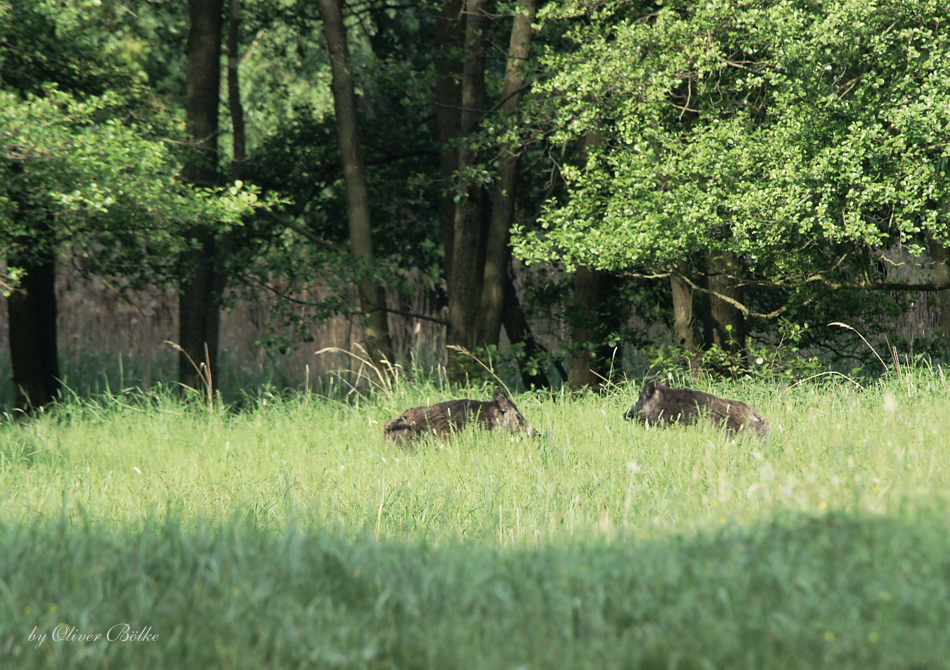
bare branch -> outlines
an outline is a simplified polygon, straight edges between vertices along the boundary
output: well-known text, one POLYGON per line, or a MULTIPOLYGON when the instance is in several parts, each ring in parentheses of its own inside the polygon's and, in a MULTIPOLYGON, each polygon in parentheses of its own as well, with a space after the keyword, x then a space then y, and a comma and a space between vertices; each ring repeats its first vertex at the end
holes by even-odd
MULTIPOLYGON (((295 304, 307 307, 322 307, 325 303, 306 301, 295 298, 264 282, 247 274, 239 273, 240 276, 247 281, 258 285, 275 294, 279 298, 295 304)), ((431 322, 445 326, 449 325, 447 321, 427 315, 402 310, 392 309, 384 307, 377 307, 375 311, 381 311, 410 318, 414 318, 431 322)), ((346 311, 345 314, 356 314, 364 315, 368 312, 354 311, 346 311)))
POLYGON ((340 247, 319 237, 305 228, 267 208, 260 208, 262 212, 278 223, 296 232, 310 241, 331 251, 338 252, 344 251, 340 247))
MULTIPOLYGON (((805 284, 816 282, 823 284, 827 289, 799 303, 795 306, 805 306, 836 291, 843 290, 921 292, 933 292, 950 289, 950 284, 922 283, 912 284, 888 282, 882 283, 866 282, 848 282, 836 283, 818 273, 804 279, 805 284)), ((628 276, 641 279, 665 279, 673 277, 680 278, 694 290, 716 297, 736 307, 747 317, 770 319, 776 318, 790 309, 791 305, 786 305, 769 313, 753 312, 746 306, 732 298, 700 286, 685 276, 675 272, 649 274, 639 273, 624 273, 628 276)), ((739 285, 787 289, 794 288, 796 284, 785 282, 739 280, 739 285)))

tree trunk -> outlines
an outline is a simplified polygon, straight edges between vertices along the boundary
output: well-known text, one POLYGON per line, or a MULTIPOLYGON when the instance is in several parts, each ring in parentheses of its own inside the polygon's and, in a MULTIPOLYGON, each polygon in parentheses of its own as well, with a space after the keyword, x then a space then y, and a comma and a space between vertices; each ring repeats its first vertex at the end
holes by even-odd
POLYGON ((243 179, 243 167, 246 156, 246 135, 243 108, 240 95, 239 74, 239 52, 238 50, 241 0, 230 0, 227 45, 228 43, 228 100, 233 136, 233 158, 231 174, 232 181, 238 181, 243 179))
POLYGON ((358 134, 356 101, 351 73, 351 63, 339 0, 320 0, 319 4, 331 62, 333 96, 337 130, 347 194, 350 248, 359 265, 357 286, 361 310, 366 316, 364 327, 367 354, 376 365, 393 360, 392 346, 388 326, 384 291, 368 276, 373 268, 373 252, 369 200, 365 166, 358 134))
MULTIPOLYGON (((513 282, 509 275, 505 289, 505 299, 503 313, 503 324, 511 344, 524 344, 524 360, 527 361, 539 356, 544 350, 534 337, 527 322, 513 282)), ((521 371, 523 384, 528 388, 552 388, 554 383, 544 370, 539 370, 537 374, 530 374, 523 365, 521 371)), ((555 360, 554 365, 563 379, 567 380, 567 375, 555 360)))
POLYGON ((435 49, 436 84, 435 88, 436 114, 439 136, 440 168, 443 190, 440 206, 444 251, 444 262, 443 269, 447 290, 451 294, 451 280, 455 227, 455 174, 459 167, 459 156, 458 143, 461 132, 461 82, 463 74, 463 58, 465 23, 462 0, 443 0, 436 20, 435 49))
MULTIPOLYGON (((239 36, 241 0, 229 0, 227 39, 227 79, 228 107, 232 130, 232 159, 230 179, 232 183, 243 182, 246 156, 246 138, 245 119, 240 89, 239 64, 239 36)), ((235 233, 234 228, 228 228, 216 240, 216 266, 214 292, 220 307, 234 261, 235 233)))
MULTIPOLYGON (((473 349, 477 343, 477 319, 481 304, 481 285, 484 272, 484 229, 480 187, 472 182, 471 171, 477 160, 477 151, 467 139, 475 132, 484 104, 485 62, 484 46, 485 10, 486 0, 465 0, 466 23, 465 46, 465 59, 462 82, 462 116, 461 137, 463 142, 459 150, 459 171, 461 199, 456 205, 449 301, 448 344, 473 349)), ((459 361, 457 353, 450 350, 448 371, 451 378, 459 379, 459 361)))
POLYGON ((693 289, 683 278, 687 275, 688 269, 687 261, 679 261, 677 268, 677 275, 671 276, 671 286, 674 316, 674 328, 677 341, 689 354, 695 354, 699 349, 699 343, 697 339, 696 320, 694 312, 693 289))
POLYGON ((741 301, 741 294, 738 284, 739 261, 734 252, 726 250, 709 251, 708 264, 708 288, 709 292, 706 296, 704 321, 705 341, 707 345, 717 345, 734 358, 739 359, 745 354, 745 334, 744 315, 736 306, 724 298, 741 301))
POLYGON ((940 329, 945 339, 946 344, 950 348, 950 256, 946 246, 934 238, 931 230, 925 230, 925 234, 928 244, 931 257, 934 264, 935 276, 935 283, 939 286, 947 287, 937 291, 938 302, 940 307, 940 329))
MULTIPOLYGON (((597 365, 598 322, 602 289, 603 273, 587 266, 580 266, 575 270, 573 306, 571 317, 571 361, 568 386, 575 390, 585 387, 599 388, 602 380, 595 369, 597 365)), ((604 139, 601 130, 593 129, 582 138, 579 149, 585 163, 588 159, 590 149, 599 146, 604 139)))
MULTIPOLYGON (((38 253, 10 254, 7 260, 9 267, 19 267, 25 271, 18 286, 8 297, 9 340, 16 408, 29 414, 54 401, 60 393, 57 341, 57 306, 55 290, 56 275, 54 251, 46 250, 38 253)), ((35 247, 37 242, 32 238, 23 242, 35 247)))
POLYGON ((575 272, 574 303, 571 321, 571 339, 572 343, 571 360, 568 384, 571 389, 575 390, 585 387, 599 388, 601 380, 593 369, 596 357, 594 346, 597 336, 598 307, 600 299, 601 273, 588 266, 579 266, 575 272))
MULTIPOLYGON (((179 358, 179 379, 182 385, 197 389, 204 389, 216 380, 221 298, 225 280, 218 266, 219 259, 215 235, 209 228, 197 227, 189 235, 190 249, 183 253, 179 308, 180 313, 179 344, 182 349, 179 358)), ((212 186, 217 183, 218 119, 223 0, 191 0, 186 81, 186 114, 189 132, 194 141, 196 150, 183 171, 183 178, 197 186, 212 186)))
MULTIPOLYGON (((481 331, 479 335, 480 344, 498 344, 505 300, 505 287, 509 283, 510 231, 514 214, 516 186, 520 147, 514 144, 502 147, 487 238, 481 300, 481 331)), ((536 0, 519 0, 513 24, 502 94, 504 112, 509 121, 514 121, 519 111, 525 79, 525 69, 534 32, 532 25, 535 15, 536 0)))

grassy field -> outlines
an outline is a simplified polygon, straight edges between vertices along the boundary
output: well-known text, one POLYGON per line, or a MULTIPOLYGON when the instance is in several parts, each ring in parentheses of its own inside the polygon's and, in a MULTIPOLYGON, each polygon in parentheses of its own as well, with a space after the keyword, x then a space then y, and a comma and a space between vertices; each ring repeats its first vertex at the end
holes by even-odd
MULTIPOLYGON (((392 448, 382 438, 381 424, 407 407, 453 397, 433 384, 407 385, 348 401, 260 397, 237 413, 184 404, 160 393, 67 404, 32 422, 0 424, 0 662, 3 668, 626 668, 950 668, 950 381, 941 369, 896 372, 881 382, 775 387, 762 384, 702 387, 749 403, 772 421, 773 433, 767 444, 751 438, 732 439, 706 426, 647 430, 621 418, 639 391, 634 384, 601 396, 517 396, 520 410, 542 435, 537 438, 468 431, 447 442, 429 441, 411 455, 392 448)), ((489 388, 468 393, 486 399, 489 388)))

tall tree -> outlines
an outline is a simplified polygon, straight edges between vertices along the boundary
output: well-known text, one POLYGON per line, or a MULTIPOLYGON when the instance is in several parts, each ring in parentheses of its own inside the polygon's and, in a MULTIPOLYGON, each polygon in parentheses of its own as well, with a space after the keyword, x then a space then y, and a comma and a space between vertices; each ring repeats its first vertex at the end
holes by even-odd
POLYGON ((343 166, 347 196, 350 248, 359 265, 357 271, 360 275, 357 286, 361 310, 365 315, 365 337, 368 356, 377 364, 393 360, 383 288, 372 280, 373 252, 369 194, 366 178, 366 170, 358 131, 356 102, 350 56, 342 14, 340 0, 320 0, 319 4, 331 63, 333 97, 338 139, 343 166))
MULTIPOLYGON (((224 269, 220 267, 217 234, 206 226, 197 226, 187 234, 189 248, 181 256, 181 281, 179 303, 179 381, 184 386, 199 389, 212 385, 217 378, 217 362, 220 321, 220 310, 225 281, 224 269)), ((183 172, 183 178, 195 186, 212 187, 217 185, 221 52, 223 20, 223 0, 190 0, 190 28, 187 48, 186 101, 186 118, 194 149, 183 172)))
POLYGON ((738 259, 733 251, 727 250, 711 250, 708 255, 707 293, 705 293, 704 310, 704 338, 707 345, 715 345, 732 357, 741 357, 745 350, 745 321, 743 313, 737 306, 742 300, 739 272, 740 268, 738 259))
MULTIPOLYGON (((443 111, 445 136, 451 131, 459 138, 457 153, 453 234, 446 246, 449 295, 448 343, 471 350, 481 346, 497 345, 503 323, 521 322, 505 317, 505 305, 515 305, 506 293, 510 283, 510 233, 515 211, 517 179, 521 151, 518 118, 526 84, 526 66, 533 37, 537 0, 519 0, 515 7, 503 80, 499 114, 486 127, 486 34, 490 27, 486 0, 467 0, 464 4, 464 54, 458 96, 461 112, 457 130, 452 116, 443 111), (499 153, 492 197, 488 200, 485 188, 484 153, 479 151, 478 132, 487 131, 497 138, 499 153)), ((447 30, 453 24, 444 16, 449 7, 445 5, 439 27, 447 30)), ((449 359, 450 375, 455 375, 458 363, 450 350, 449 359)), ((524 335, 524 330, 517 328, 508 335, 516 339, 524 335)), ((459 44, 443 37, 438 43, 455 47, 459 44)), ((447 78, 452 72, 448 65, 443 65, 443 74, 447 78)), ((454 91, 443 92, 446 104, 454 91)), ((530 336, 524 344, 537 346, 530 336)))
MULTIPOLYGON (((515 208, 518 167, 522 148, 515 138, 501 146, 487 239, 482 286, 479 342, 485 344, 497 344, 503 319, 502 311, 505 303, 505 289, 509 281, 510 235, 515 208)), ((519 0, 514 18, 502 91, 502 110, 505 122, 512 125, 519 112, 526 81, 525 69, 534 32, 536 0, 519 0)))
POLYGON ((518 296, 514 283, 509 276, 505 292, 505 303, 503 311, 504 320, 503 325, 510 342, 514 345, 520 345, 524 348, 521 370, 522 381, 527 388, 551 388, 556 385, 553 376, 549 376, 545 369, 549 364, 557 370, 562 379, 567 379, 567 374, 556 360, 546 361, 546 352, 536 339, 531 331, 518 296))
MULTIPOLYGON (((570 363, 569 374, 567 382, 570 388, 577 390, 586 387, 598 389, 606 373, 601 369, 597 348, 601 330, 600 317, 602 313, 602 305, 608 292, 606 274, 597 268, 590 265, 581 265, 575 269, 573 279, 574 285, 569 320, 571 327, 570 363)), ((604 135, 600 129, 591 129, 579 139, 578 147, 581 160, 585 165, 592 162, 592 155, 602 150, 604 135)))
MULTIPOLYGON (((575 26, 568 36, 576 48, 547 55, 548 77, 540 87, 558 111, 548 131, 558 144, 572 143, 593 124, 607 129, 603 160, 582 169, 564 166, 569 193, 546 209, 541 229, 516 237, 517 255, 525 261, 562 258, 573 264, 670 276, 683 258, 707 259, 707 336, 732 350, 742 347, 743 314, 763 320, 799 312, 803 299, 817 300, 828 290, 880 288, 871 263, 887 246, 899 242, 921 251, 927 233, 945 247, 950 237, 946 208, 950 186, 939 166, 950 134, 950 71, 944 65, 950 51, 950 37, 942 28, 950 18, 950 5, 923 0, 877 5, 851 0, 799 5, 754 0, 740 5, 689 0, 675 5, 627 2, 575 26), (752 281, 764 289, 738 294, 739 287, 752 281), (761 310, 763 296, 778 300, 785 303, 761 310)), ((587 13, 587 3, 566 3, 564 13, 587 13)))
POLYGON ((674 322, 674 330, 679 344, 691 355, 697 353, 700 347, 696 330, 696 320, 694 312, 694 290, 688 281, 689 265, 684 258, 677 263, 676 273, 671 276, 671 295, 673 304, 674 322))
MULTIPOLYGON (((46 230, 33 230, 33 235, 20 237, 18 250, 7 254, 8 267, 19 268, 22 274, 19 284, 8 297, 9 340, 16 409, 29 413, 56 400, 60 391, 57 333, 56 267, 54 237, 51 230, 43 224, 38 224, 46 230)), ((21 219, 25 206, 21 200, 13 217, 21 219)))
POLYGON ((950 348, 950 254, 946 245, 941 243, 930 230, 926 230, 925 235, 932 261, 934 265, 935 283, 937 287, 937 295, 940 312, 940 329, 948 348, 950 348))
POLYGON ((601 380, 594 369, 596 356, 594 346, 597 340, 598 309, 602 298, 602 272, 588 266, 579 266, 574 273, 573 309, 570 320, 571 324, 571 352, 568 384, 571 389, 578 389, 586 387, 595 388, 599 386, 601 380))
POLYGON ((436 116, 438 125, 440 169, 443 190, 440 202, 440 214, 444 252, 443 274, 450 294, 455 230, 456 202, 454 181, 459 165, 459 144, 462 120, 461 84, 463 72, 463 62, 465 27, 464 0, 441 0, 435 24, 435 65, 436 71, 435 88, 436 116))
POLYGON ((246 138, 244 112, 241 100, 241 93, 239 73, 239 49, 241 0, 230 0, 228 16, 228 35, 227 39, 228 53, 227 77, 228 95, 228 104, 231 120, 233 139, 233 155, 231 173, 232 180, 239 181, 243 179, 244 165, 246 158, 246 138))
MULTIPOLYGON (((34 154, 35 146, 15 123, 2 123, 4 138, 2 156, 5 177, 0 200, 7 199, 11 206, 6 212, 0 206, 0 220, 13 236, 5 245, 8 273, 17 272, 19 281, 3 282, 7 297, 10 356, 17 409, 29 413, 55 400, 60 391, 57 333, 56 270, 56 235, 51 223, 51 214, 42 198, 38 199, 32 161, 43 159, 42 154, 34 154)), ((31 95, 43 95, 43 86, 55 83, 82 91, 93 87, 93 82, 69 77, 66 61, 82 52, 82 44, 57 44, 55 20, 37 8, 25 8, 23 12, 0 11, 0 85, 5 93, 0 120, 11 122, 18 116, 11 108, 19 103, 27 103, 31 95), (42 65, 37 65, 36 53, 45 49, 53 52, 42 65), (67 54, 57 54, 60 45, 67 54)))
POLYGON ((59 388, 55 286, 57 257, 71 255, 81 258, 84 270, 137 283, 173 276, 172 261, 181 251, 181 225, 213 217, 227 220, 242 208, 238 201, 219 207, 217 198, 197 197, 176 178, 179 168, 170 151, 171 143, 154 140, 156 136, 180 140, 178 125, 141 81, 143 74, 137 63, 122 58, 124 34, 107 8, 37 3, 28 4, 14 12, 0 11, 0 124, 4 137, 0 150, 0 248, 6 252, 7 272, 0 280, 6 292, 12 290, 8 304, 11 353, 18 407, 29 412, 54 398, 59 388))
MULTIPOLYGON (((448 344, 472 350, 477 346, 477 320, 481 302, 481 290, 485 245, 485 227, 483 217, 483 196, 481 184, 475 177, 477 166, 478 151, 473 139, 481 117, 485 110, 485 31, 487 27, 486 0, 466 0, 464 5, 465 19, 465 37, 463 74, 461 81, 461 145, 459 149, 458 174, 451 273, 450 278, 448 344)), ((449 368, 451 376, 457 374, 459 360, 456 354, 449 350, 449 368)))

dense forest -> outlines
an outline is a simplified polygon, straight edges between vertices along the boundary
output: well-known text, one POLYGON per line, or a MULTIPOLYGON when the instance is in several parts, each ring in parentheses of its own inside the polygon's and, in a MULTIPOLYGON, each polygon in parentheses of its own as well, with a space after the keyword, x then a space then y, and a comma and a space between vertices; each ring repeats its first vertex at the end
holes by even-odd
MULTIPOLYGON (((181 385, 196 388, 217 377, 221 314, 235 298, 270 301, 275 321, 300 327, 302 307, 316 320, 345 314, 359 326, 362 352, 377 365, 398 360, 391 324, 418 320, 445 329, 440 359, 451 379, 464 380, 474 355, 489 361, 506 355, 525 387, 597 387, 630 365, 628 351, 652 346, 656 360, 734 377, 762 365, 792 375, 815 370, 814 365, 869 365, 875 355, 863 339, 946 361, 950 345, 950 151, 950 5, 940 0, 876 3, 865 0, 566 0, 562 2, 454 0, 390 3, 373 0, 190 0, 0 0, 0 287, 4 292, 15 403, 25 411, 48 404, 61 393, 56 281, 64 267, 124 289, 158 286, 177 291, 181 385), (896 318, 923 302, 931 306, 936 322, 912 342, 902 340, 896 318), (565 337, 551 345, 532 331, 539 318, 560 319, 565 337), (390 299, 422 289, 431 297, 420 312, 390 299)), ((302 335, 271 346, 299 346, 302 335)))

